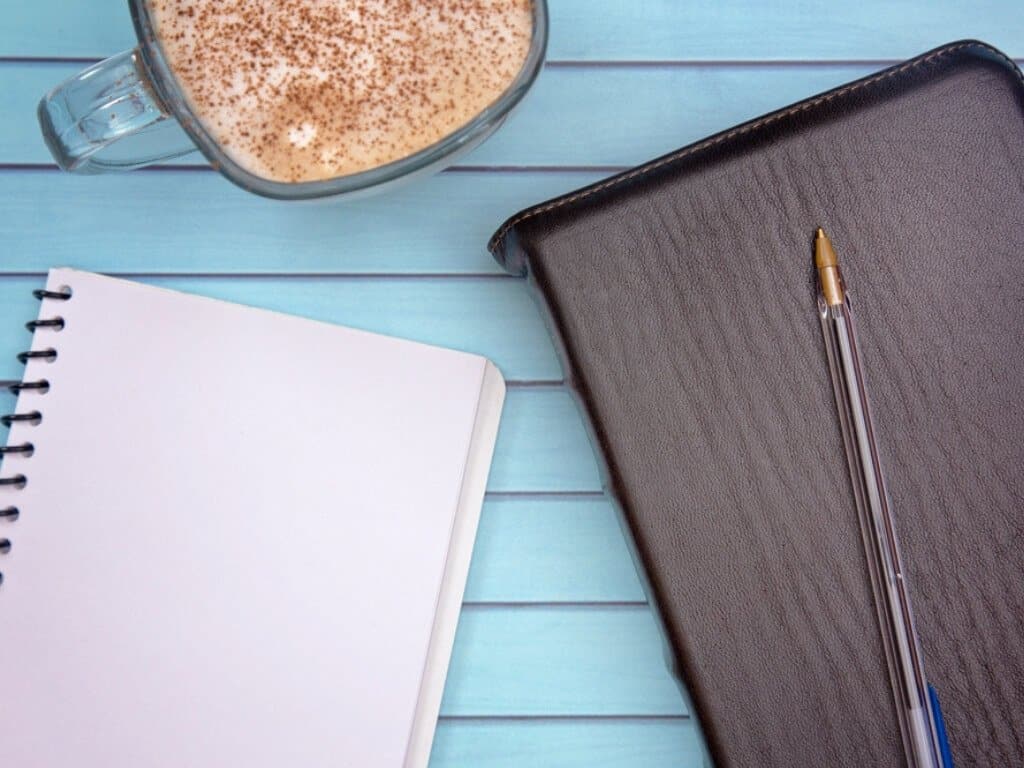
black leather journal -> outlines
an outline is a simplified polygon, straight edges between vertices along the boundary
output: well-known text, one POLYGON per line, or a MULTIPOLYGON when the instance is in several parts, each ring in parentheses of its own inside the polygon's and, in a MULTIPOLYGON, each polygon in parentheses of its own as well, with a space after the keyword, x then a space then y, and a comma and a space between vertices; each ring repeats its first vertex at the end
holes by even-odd
POLYGON ((1009 58, 982 43, 959 42, 712 137, 633 170, 515 215, 495 234, 490 249, 509 270, 532 278, 562 352, 566 382, 576 395, 604 461, 608 488, 618 500, 691 703, 718 766, 897 766, 904 758, 816 310, 812 248, 814 228, 823 225, 836 245, 856 309, 864 363, 929 679, 939 695, 957 765, 1024 765, 1024 79, 1009 58))

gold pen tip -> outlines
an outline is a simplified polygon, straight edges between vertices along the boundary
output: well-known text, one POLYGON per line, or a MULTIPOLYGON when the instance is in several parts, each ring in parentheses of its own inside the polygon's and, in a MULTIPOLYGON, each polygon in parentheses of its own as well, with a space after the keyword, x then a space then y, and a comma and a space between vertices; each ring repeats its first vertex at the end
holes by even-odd
POLYGON ((816 230, 814 243, 815 263, 818 273, 820 287, 826 303, 830 306, 842 304, 844 296, 844 290, 838 266, 838 260, 830 240, 822 228, 818 226, 816 230))
POLYGON ((838 260, 830 240, 822 228, 819 226, 816 230, 814 246, 816 266, 819 270, 828 267, 834 267, 838 266, 838 260))

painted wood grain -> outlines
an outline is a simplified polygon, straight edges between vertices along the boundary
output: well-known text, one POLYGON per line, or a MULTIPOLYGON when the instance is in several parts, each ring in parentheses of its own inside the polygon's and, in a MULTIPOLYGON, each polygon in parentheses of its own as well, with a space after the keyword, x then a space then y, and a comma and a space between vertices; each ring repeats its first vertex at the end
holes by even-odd
POLYGON ((666 670, 660 634, 648 607, 546 607, 499 608, 466 606, 462 612, 442 708, 444 715, 518 715, 657 716, 686 714, 686 707, 679 689, 666 670))
MULTIPOLYGON (((601 481, 594 454, 573 401, 564 390, 525 390, 513 389, 508 394, 488 486, 489 491, 498 493, 547 492, 593 492, 601 490, 601 481)), ((2 413, 9 413, 14 400, 4 393, 0 398, 2 413)), ((282 387, 290 385, 287 372, 282 368, 282 387)))
POLYGON ((643 604, 645 597, 615 513, 609 501, 599 498, 516 497, 506 498, 491 496, 484 502, 465 598, 466 603, 493 605, 611 603, 643 604))
MULTIPOLYGON (((552 27, 549 53, 551 60, 680 60, 684 61, 900 59, 953 39, 975 36, 989 41, 1018 56, 1024 51, 1024 20, 1018 0, 980 0, 970 3, 947 0, 929 2, 873 0, 853 3, 807 0, 797 3, 732 0, 709 2, 666 0, 550 0, 552 27)), ((4 15, 7 22, 0 30, 0 57, 105 57, 133 46, 134 37, 124 0, 5 0, 4 15)))
POLYGON ((465 597, 468 602, 586 602, 595 601, 642 602, 645 598, 615 510, 609 500, 600 498, 559 499, 555 498, 489 498, 484 505, 465 597))
MULTIPOLYGON (((540 379, 561 377, 554 353, 523 282, 507 278, 468 280, 329 280, 313 278, 250 278, 246 279, 181 277, 177 278, 148 278, 147 282, 171 288, 434 343, 444 344, 495 358, 508 378, 540 379)), ((491 491, 593 491, 601 489, 596 462, 576 406, 562 388, 511 390, 489 484, 491 491)), ((8 277, 0 282, 0 378, 20 379, 21 368, 15 357, 31 339, 23 324, 37 315, 38 307, 30 291, 43 284, 42 277, 8 277)))
POLYGON ((4 245, 0 271, 41 272, 58 263, 109 273, 330 273, 503 274, 484 247, 489 237, 507 216, 524 206, 594 181, 601 175, 592 173, 444 173, 388 195, 355 201, 288 204, 258 198, 235 188, 213 172, 169 171, 131 173, 111 176, 79 177, 54 171, 0 171, 0 240, 4 245))
POLYGON ((616 768, 620 766, 631 768, 697 768, 704 765, 700 738, 695 723, 689 720, 565 721, 460 721, 442 720, 436 734, 431 761, 432 768, 616 768))
MULTIPOLYGON (((230 278, 175 277, 171 278, 146 278, 146 283, 314 319, 486 355, 498 365, 506 379, 514 381, 559 381, 562 377, 559 361, 525 281, 500 277, 476 279, 366 279, 309 277, 293 278, 266 277, 230 278)), ((32 338, 24 328, 25 321, 34 319, 40 308, 31 291, 45 282, 41 277, 14 277, 0 282, 0 377, 19 374, 14 354, 32 338)), ((64 258, 73 266, 80 266, 80 259, 64 258)))
MULTIPOLYGON (((863 65, 761 66, 606 66, 597 74, 588 66, 546 67, 526 100, 494 137, 459 162, 464 166, 631 166, 756 116, 872 72, 879 65, 863 65), (623 119, 623 104, 629 104, 629 120, 623 119)), ((82 69, 79 63, 0 62, 0 80, 10 86, 0 92, 0 118, 6 129, 0 133, 0 164, 53 163, 41 138, 34 110, 43 92, 82 69)), ((178 165, 205 165, 204 157, 197 153, 179 159, 178 165)))
POLYGON ((786 61, 827 60, 900 60, 953 40, 970 37, 984 39, 1018 57, 1024 50, 1024 20, 1018 0, 981 0, 969 4, 955 0, 863 0, 859 2, 837 2, 833 0, 803 0, 799 2, 766 2, 762 0, 727 0, 716 2, 693 0, 635 0, 628 2, 581 0, 554 0, 553 28, 564 32, 553 32, 552 58, 574 60, 786 61))

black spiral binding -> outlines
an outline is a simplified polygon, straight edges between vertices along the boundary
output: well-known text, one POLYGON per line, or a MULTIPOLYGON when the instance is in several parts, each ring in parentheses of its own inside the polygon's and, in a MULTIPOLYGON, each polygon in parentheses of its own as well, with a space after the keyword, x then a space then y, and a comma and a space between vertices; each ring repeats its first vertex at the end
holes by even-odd
MULTIPOLYGON (((0 382, 0 387, 4 387, 16 395, 26 392, 31 392, 36 395, 44 395, 50 390, 50 382, 44 378, 33 382, 0 382)), ((43 416, 39 410, 33 410, 22 413, 9 414, 0 417, 0 423, 7 427, 19 422, 35 425, 41 423, 43 416)), ((65 320, 61 317, 32 321, 26 324, 27 329, 34 333, 38 330, 47 330, 60 331, 65 327, 65 320)), ((42 350, 28 351, 18 355, 18 360, 24 364, 31 359, 45 359, 53 362, 57 357, 57 351, 52 348, 42 350)), ((8 455, 16 454, 27 458, 33 455, 35 448, 31 442, 0 448, 0 459, 8 455)), ((48 300, 67 301, 72 297, 72 292, 68 289, 60 291, 37 290, 33 292, 35 297, 42 301, 48 300)), ((0 476, 0 485, 20 489, 27 485, 28 479, 23 473, 9 476, 0 476)), ((17 506, 0 507, 0 524, 11 523, 17 520, 21 513, 17 506)), ((0 536, 0 555, 6 555, 10 550, 12 545, 8 538, 0 536)), ((0 584, 3 584, 3 573, 0 571, 0 584)))

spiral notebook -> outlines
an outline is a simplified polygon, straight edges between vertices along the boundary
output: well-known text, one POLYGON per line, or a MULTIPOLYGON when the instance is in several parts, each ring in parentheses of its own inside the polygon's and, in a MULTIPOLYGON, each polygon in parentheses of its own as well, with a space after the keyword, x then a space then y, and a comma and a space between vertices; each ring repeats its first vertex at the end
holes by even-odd
POLYGON ((67 269, 50 271, 22 382, 8 385, 19 393, 0 469, 0 537, 10 545, 0 559, 0 747, 5 765, 32 768, 344 766, 418 768, 428 760, 504 395, 498 369, 481 357, 67 269))

